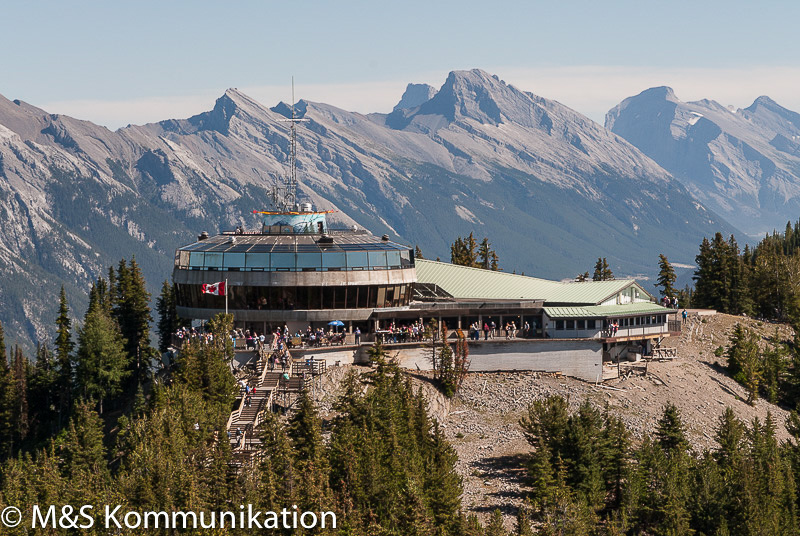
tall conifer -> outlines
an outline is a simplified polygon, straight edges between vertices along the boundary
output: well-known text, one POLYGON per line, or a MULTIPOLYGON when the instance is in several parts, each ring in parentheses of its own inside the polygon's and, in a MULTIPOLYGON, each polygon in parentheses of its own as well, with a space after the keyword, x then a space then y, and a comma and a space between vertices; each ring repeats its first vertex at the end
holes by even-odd
POLYGON ((71 331, 71 322, 65 290, 62 284, 60 293, 59 314, 56 320, 57 334, 55 342, 57 377, 56 389, 58 398, 57 406, 58 418, 58 429, 66 423, 66 418, 71 410, 72 402, 74 372, 73 367, 73 356, 74 344, 71 331))

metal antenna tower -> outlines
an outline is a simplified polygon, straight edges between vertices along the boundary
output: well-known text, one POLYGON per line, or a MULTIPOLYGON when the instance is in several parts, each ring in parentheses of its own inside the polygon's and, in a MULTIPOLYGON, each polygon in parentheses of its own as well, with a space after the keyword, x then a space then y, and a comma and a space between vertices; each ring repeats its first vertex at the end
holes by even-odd
POLYGON ((280 120, 280 122, 288 122, 290 125, 290 175, 283 181, 284 185, 281 188, 277 183, 273 188, 272 196, 274 204, 279 211, 292 211, 297 203, 297 187, 298 183, 297 179, 296 160, 296 123, 308 120, 304 118, 297 118, 295 114, 295 103, 294 78, 292 78, 291 118, 280 120))

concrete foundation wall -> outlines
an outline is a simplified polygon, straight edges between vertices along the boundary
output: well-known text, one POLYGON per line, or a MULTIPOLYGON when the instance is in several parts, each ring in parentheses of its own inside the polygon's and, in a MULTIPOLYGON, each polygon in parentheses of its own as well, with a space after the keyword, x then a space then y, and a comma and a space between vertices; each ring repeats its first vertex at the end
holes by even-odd
MULTIPOLYGON (((510 371, 517 370, 555 372, 561 372, 566 375, 593 382, 598 379, 602 380, 602 345, 599 341, 538 339, 534 340, 499 341, 480 342, 470 344, 470 371, 510 371)), ((400 366, 411 369, 431 370, 431 365, 427 356, 428 352, 424 346, 394 345, 386 345, 387 352, 392 357, 397 356, 400 366)), ((366 361, 366 347, 362 347, 356 358, 357 363, 366 361)))

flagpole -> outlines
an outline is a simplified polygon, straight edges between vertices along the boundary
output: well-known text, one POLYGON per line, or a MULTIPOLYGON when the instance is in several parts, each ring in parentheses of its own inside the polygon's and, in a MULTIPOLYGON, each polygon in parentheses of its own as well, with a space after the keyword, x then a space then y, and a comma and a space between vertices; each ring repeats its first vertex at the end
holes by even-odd
POLYGON ((226 317, 228 314, 228 280, 226 277, 225 282, 225 311, 226 317))

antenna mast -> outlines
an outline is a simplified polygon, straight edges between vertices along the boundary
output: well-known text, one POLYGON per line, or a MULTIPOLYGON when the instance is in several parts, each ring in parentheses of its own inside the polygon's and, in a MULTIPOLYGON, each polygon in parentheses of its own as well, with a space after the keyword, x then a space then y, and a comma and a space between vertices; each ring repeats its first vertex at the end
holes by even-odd
POLYGON ((272 199, 276 209, 280 211, 285 212, 293 210, 297 202, 297 185, 298 187, 296 164, 297 159, 296 154, 296 123, 308 120, 304 118, 297 118, 295 112, 295 103, 294 78, 292 77, 291 119, 279 120, 282 122, 288 122, 290 126, 290 174, 283 182, 283 188, 279 184, 278 179, 272 190, 272 199))

